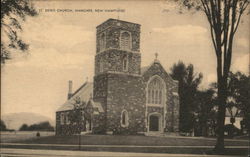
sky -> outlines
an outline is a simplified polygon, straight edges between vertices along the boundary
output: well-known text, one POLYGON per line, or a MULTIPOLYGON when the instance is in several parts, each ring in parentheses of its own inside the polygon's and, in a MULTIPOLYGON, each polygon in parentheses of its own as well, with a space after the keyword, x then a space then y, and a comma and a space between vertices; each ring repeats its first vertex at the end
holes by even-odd
MULTIPOLYGON (((22 22, 23 30, 20 34, 24 41, 30 44, 29 50, 25 53, 20 53, 16 52, 12 54, 13 59, 9 61, 2 67, 1 76, 1 114, 25 112, 31 112, 40 114, 55 120, 55 111, 67 100, 68 84, 69 79, 73 81, 73 90, 75 90, 86 81, 92 81, 94 72, 94 59, 96 48, 96 26, 110 18, 113 18, 141 24, 141 47, 140 51, 142 58, 142 66, 146 66, 152 63, 155 57, 155 53, 159 54, 158 58, 168 73, 172 65, 180 60, 187 64, 193 64, 196 72, 202 72, 204 76, 200 89, 205 89, 209 83, 216 81, 216 58, 211 41, 209 29, 206 17, 200 12, 192 13, 188 12, 180 14, 177 7, 164 1, 92 1, 79 1, 81 0, 69 1, 55 0, 53 1, 33 1, 35 8, 39 11, 39 15, 35 17, 28 17, 23 24, 22 22), (124 12, 96 12, 95 9, 120 9, 124 12), (75 12, 74 9, 92 9, 92 12, 75 12), (58 12, 57 9, 72 9, 72 12, 58 12), (55 12, 46 12, 45 9, 55 9, 55 12)), ((249 16, 244 16, 235 38, 231 71, 248 72, 249 58, 249 41, 250 36, 249 32, 250 24, 249 16)))

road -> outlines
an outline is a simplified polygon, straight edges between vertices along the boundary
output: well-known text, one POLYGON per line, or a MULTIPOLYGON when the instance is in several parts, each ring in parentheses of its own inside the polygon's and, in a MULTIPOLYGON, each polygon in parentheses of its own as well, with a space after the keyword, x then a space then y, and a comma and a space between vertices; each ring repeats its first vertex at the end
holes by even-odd
MULTIPOLYGON (((48 157, 48 156, 51 157, 200 157, 204 156, 205 157, 218 157, 218 155, 205 155, 197 154, 199 155, 189 154, 174 154, 146 153, 135 153, 107 152, 102 152, 82 151, 69 151, 59 150, 61 151, 55 150, 43 150, 35 149, 37 150, 27 149, 17 149, 1 148, 1 157, 48 157)), ((232 156, 227 156, 221 155, 221 157, 234 157, 232 156)))

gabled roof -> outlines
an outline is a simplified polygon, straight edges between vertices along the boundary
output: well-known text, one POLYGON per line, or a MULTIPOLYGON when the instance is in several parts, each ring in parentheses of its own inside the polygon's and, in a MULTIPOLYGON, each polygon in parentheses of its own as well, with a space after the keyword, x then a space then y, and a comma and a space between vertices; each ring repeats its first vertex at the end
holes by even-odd
POLYGON ((166 73, 169 78, 174 82, 178 83, 178 81, 173 79, 168 73, 162 65, 158 59, 155 59, 149 66, 145 66, 141 68, 141 75, 143 75, 155 64, 159 64, 166 73))
POLYGON ((78 98, 79 97, 81 101, 83 101, 88 102, 90 99, 93 92, 93 83, 87 82, 85 83, 73 93, 72 97, 63 104, 57 111, 57 112, 62 111, 72 110, 74 106, 73 106, 75 102, 76 98, 78 98))

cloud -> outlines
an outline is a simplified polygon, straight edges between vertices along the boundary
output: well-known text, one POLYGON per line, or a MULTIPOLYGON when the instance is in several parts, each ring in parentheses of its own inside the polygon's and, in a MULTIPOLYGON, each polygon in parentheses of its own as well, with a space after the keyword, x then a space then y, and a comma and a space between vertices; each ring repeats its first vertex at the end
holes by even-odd
POLYGON ((245 54, 243 55, 242 55, 236 58, 233 62, 232 66, 232 70, 233 72, 240 71, 246 74, 248 74, 249 68, 249 61, 250 57, 249 59, 249 54, 245 54))
POLYGON ((191 25, 185 25, 181 26, 177 25, 179 26, 166 27, 160 28, 153 28, 153 31, 163 33, 171 33, 186 34, 191 34, 195 35, 202 34, 207 32, 207 29, 203 27, 199 26, 191 25))
POLYGON ((29 18, 25 24, 24 22, 24 29, 22 33, 22 37, 26 42, 30 44, 31 47, 42 48, 46 49, 47 48, 55 48, 65 53, 72 53, 76 52, 71 50, 74 50, 75 46, 80 44, 85 46, 90 44, 88 43, 90 42, 94 42, 95 36, 95 32, 91 30, 87 30, 82 26, 84 25, 75 25, 67 23, 64 23, 64 20, 62 16, 56 15, 55 14, 56 18, 52 18, 50 15, 46 14, 42 14, 35 18, 29 18))
POLYGON ((169 38, 172 37, 170 38, 178 39, 183 41, 198 40, 206 40, 207 36, 207 29, 203 27, 194 25, 177 25, 177 26, 157 28, 153 28, 153 30, 154 32, 166 34, 169 38))
POLYGON ((154 32, 163 33, 178 35, 186 36, 187 35, 202 35, 206 33, 207 33, 207 29, 203 27, 199 26, 191 25, 181 25, 183 26, 178 25, 177 26, 167 27, 157 28, 153 28, 153 30, 154 32))
POLYGON ((26 67, 37 67, 54 69, 59 68, 78 68, 86 62, 88 62, 91 60, 92 56, 89 55, 83 52, 84 53, 61 53, 56 50, 57 49, 50 48, 46 49, 46 52, 44 52, 44 49, 41 49, 37 48, 38 49, 33 49, 29 50, 33 53, 25 57, 21 57, 16 59, 17 60, 13 60, 9 66, 26 67))
POLYGON ((58 47, 72 47, 77 44, 86 42, 91 41, 94 39, 94 33, 89 31, 84 30, 82 27, 65 25, 54 25, 49 28, 45 28, 45 27, 37 29, 30 30, 31 32, 25 34, 27 35, 23 37, 30 43, 43 43, 44 45, 48 44, 48 43, 58 47))

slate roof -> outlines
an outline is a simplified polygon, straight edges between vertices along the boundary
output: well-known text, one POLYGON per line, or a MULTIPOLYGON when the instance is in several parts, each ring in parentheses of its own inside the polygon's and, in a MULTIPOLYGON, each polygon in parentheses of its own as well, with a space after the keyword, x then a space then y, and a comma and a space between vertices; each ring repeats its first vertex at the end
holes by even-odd
MULTIPOLYGON (((90 102, 93 107, 94 108, 98 110, 98 112, 104 112, 102 105, 100 102, 94 102, 91 98, 93 94, 93 83, 91 82, 87 82, 85 83, 73 93, 71 98, 64 103, 57 111, 57 112, 64 111, 72 110, 74 108, 74 104, 77 97, 79 97, 81 101, 85 101, 86 103, 90 101, 90 102)), ((151 65, 147 66, 141 67, 141 74, 143 75, 155 62, 159 63, 158 59, 157 61, 156 59, 151 65)), ((178 96, 178 93, 174 93, 172 94, 178 96)))
POLYGON ((57 112, 62 111, 72 110, 74 106, 73 105, 75 102, 75 100, 78 96, 82 102, 83 101, 88 102, 90 100, 91 96, 93 93, 93 83, 87 82, 85 83, 73 93, 72 97, 63 104, 57 111, 57 112))

